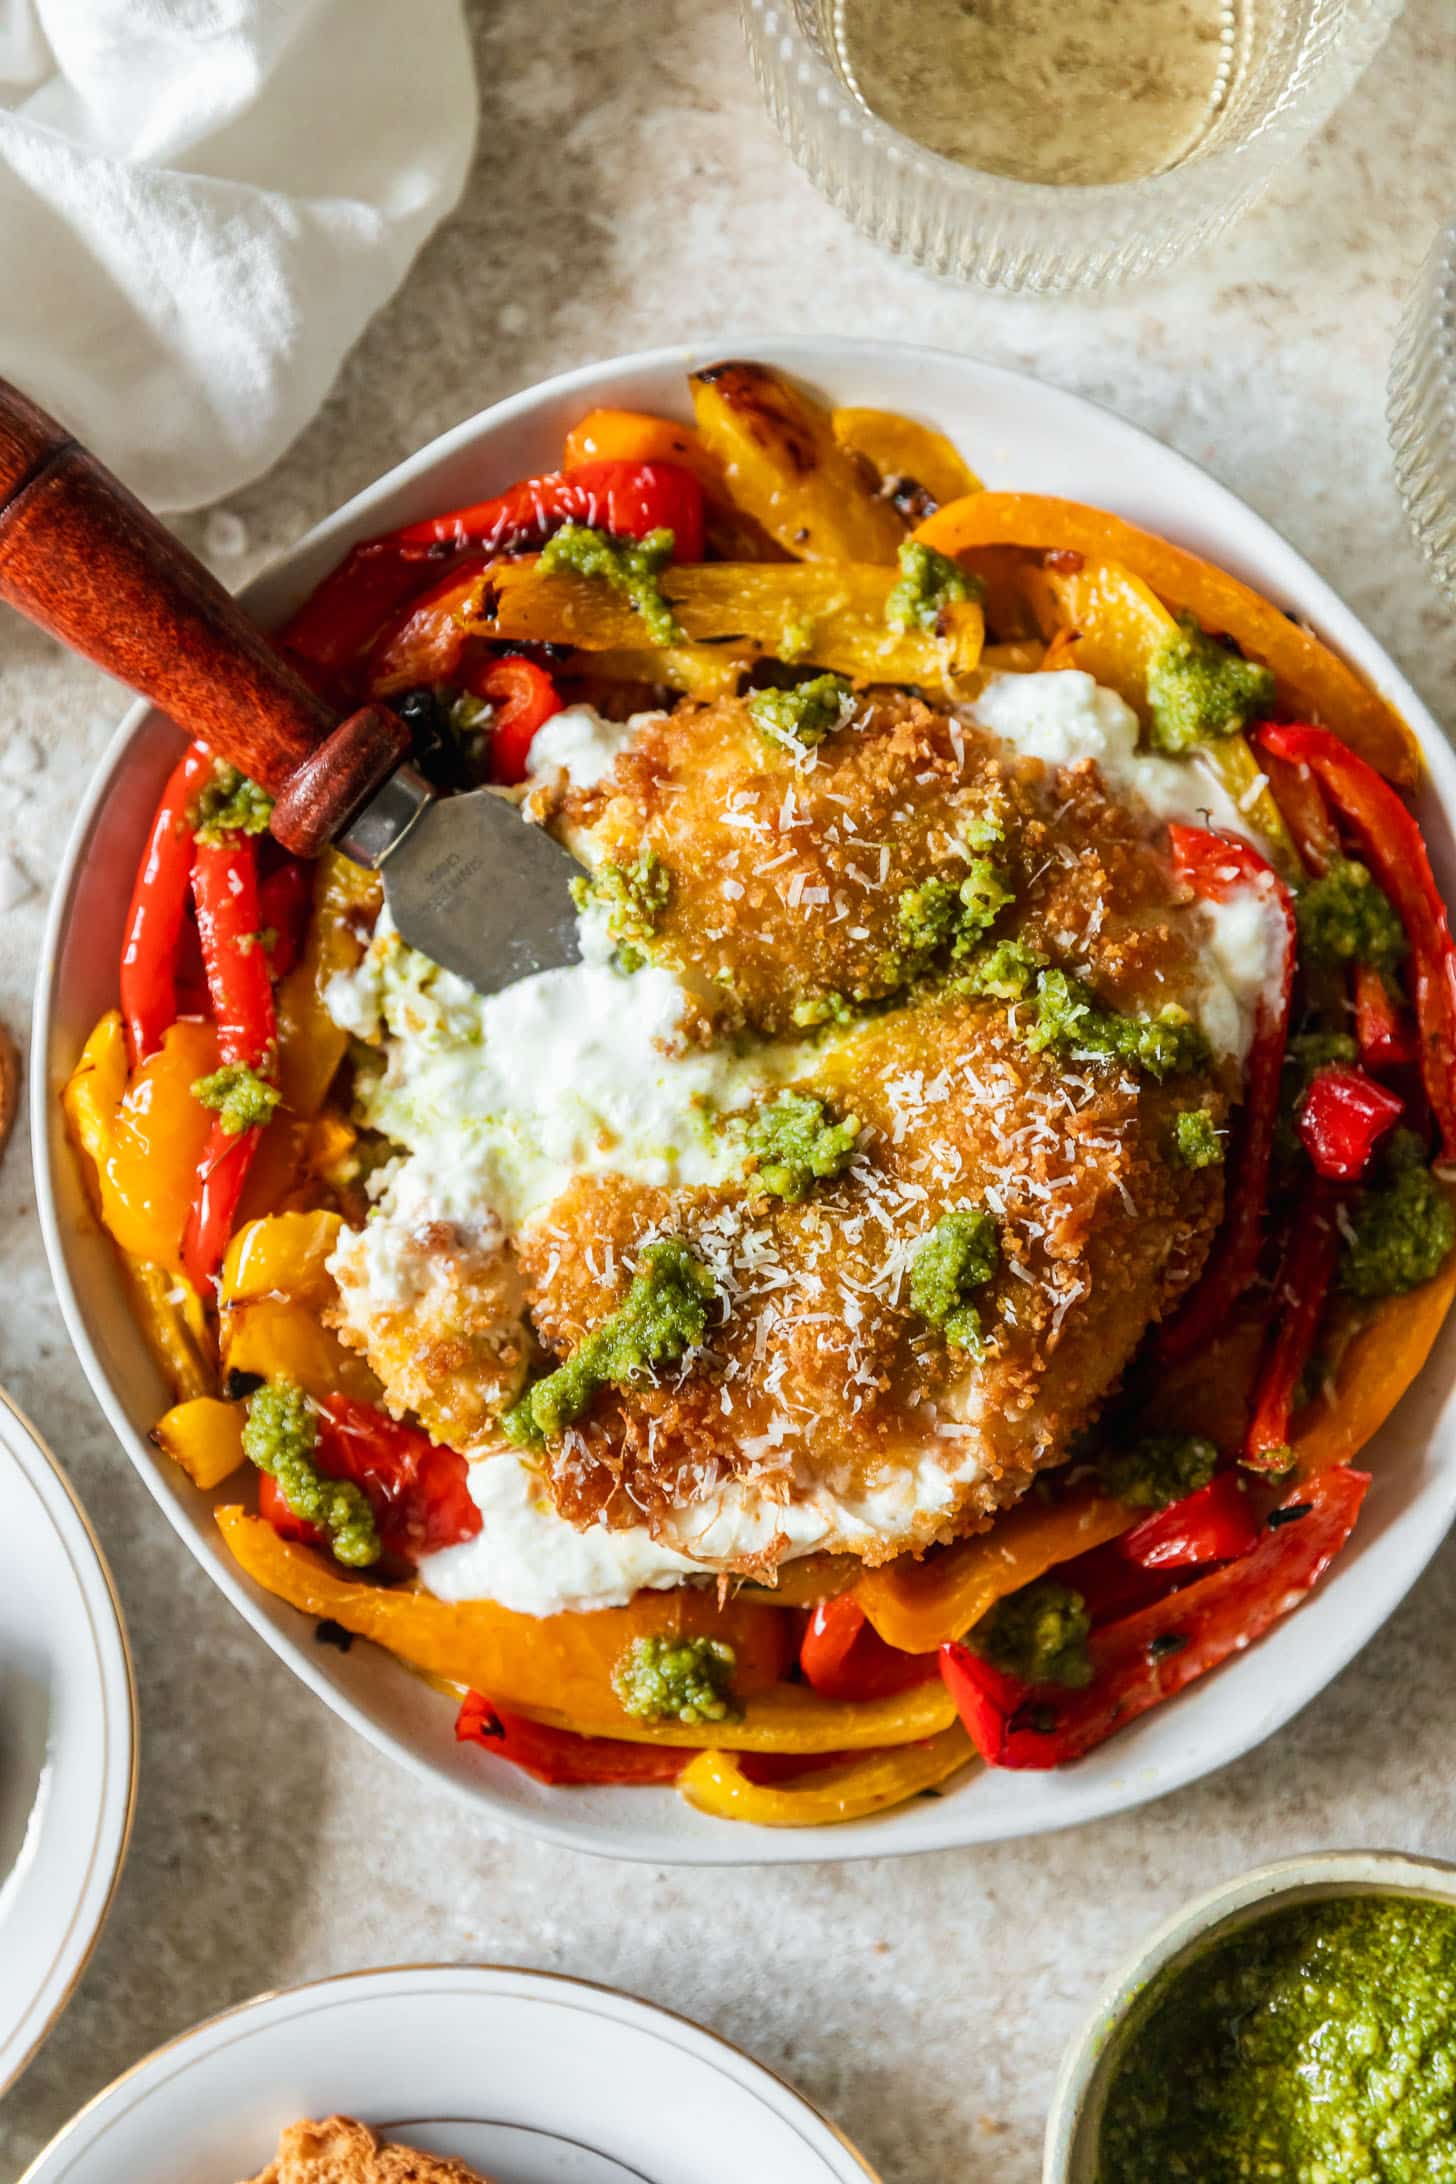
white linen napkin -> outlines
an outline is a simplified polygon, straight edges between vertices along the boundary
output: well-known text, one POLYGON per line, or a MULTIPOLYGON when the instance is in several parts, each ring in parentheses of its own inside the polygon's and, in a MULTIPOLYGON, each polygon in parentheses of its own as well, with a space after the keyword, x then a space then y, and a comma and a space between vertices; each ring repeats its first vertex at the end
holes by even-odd
POLYGON ((122 0, 0 0, 0 372, 55 412, 152 506, 175 511, 215 500, 265 470, 317 411, 349 346, 401 281, 419 246, 460 195, 474 141, 477 96, 460 0, 122 0))

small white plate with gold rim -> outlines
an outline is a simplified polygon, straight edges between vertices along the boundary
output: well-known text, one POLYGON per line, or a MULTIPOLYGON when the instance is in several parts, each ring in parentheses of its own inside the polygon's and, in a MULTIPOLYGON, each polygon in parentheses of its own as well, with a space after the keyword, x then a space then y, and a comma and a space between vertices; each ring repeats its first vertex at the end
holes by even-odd
POLYGON ((830 2124, 771 2072, 707 2030, 630 1996, 571 1978, 507 1967, 425 1965, 360 1972, 265 1996, 208 2021, 145 2059, 95 2098, 36 2159, 20 2184, 105 2184, 144 2176, 150 2184, 225 2184, 258 2173, 271 2158, 282 2126, 302 2117, 344 2112, 413 2147, 459 2157, 497 2184, 741 2184, 746 2175, 791 2184, 872 2184, 875 2175, 830 2124))
POLYGON ((112 1581, 86 1517, 55 1461, 21 1413, 0 1394, 0 2092, 18 2076, 59 2016, 78 1981, 105 1918, 125 1854, 135 1795, 135 1700, 125 1634, 112 1581))

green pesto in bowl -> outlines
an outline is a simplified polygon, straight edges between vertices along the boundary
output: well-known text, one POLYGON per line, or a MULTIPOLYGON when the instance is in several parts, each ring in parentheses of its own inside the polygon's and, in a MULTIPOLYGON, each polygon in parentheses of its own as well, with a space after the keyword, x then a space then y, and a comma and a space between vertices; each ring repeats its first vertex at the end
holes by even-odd
POLYGON ((1096 2184, 1257 2184, 1456 2184, 1456 1909, 1417 1897, 1363 1894, 1304 1902, 1244 1925, 1151 1982, 1121 2037, 1101 2122, 1096 2184))

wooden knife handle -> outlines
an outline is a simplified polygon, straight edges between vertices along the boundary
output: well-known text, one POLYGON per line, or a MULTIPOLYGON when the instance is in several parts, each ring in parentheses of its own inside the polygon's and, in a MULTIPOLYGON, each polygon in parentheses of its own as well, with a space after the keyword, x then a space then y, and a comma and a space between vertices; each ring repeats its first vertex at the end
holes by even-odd
POLYGON ((151 700, 187 731, 263 786, 277 799, 271 829, 284 846, 301 855, 315 854, 344 825, 409 751, 409 733, 393 711, 372 705, 343 719, 307 685, 217 581, 102 464, 16 389, 0 379, 0 596, 51 634, 151 700))

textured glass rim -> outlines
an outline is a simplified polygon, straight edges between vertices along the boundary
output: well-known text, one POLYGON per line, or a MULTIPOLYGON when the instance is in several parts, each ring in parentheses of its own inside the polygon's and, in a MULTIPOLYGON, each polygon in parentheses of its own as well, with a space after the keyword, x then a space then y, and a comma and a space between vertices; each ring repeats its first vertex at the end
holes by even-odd
POLYGON ((1449 597, 1456 601, 1456 217, 1442 227, 1420 269, 1403 315, 1391 366, 1387 406, 1387 420, 1397 488, 1414 537, 1435 579, 1449 597))
POLYGON ((1405 0, 1352 0, 1359 11, 1308 74, 1292 80, 1286 99, 1237 141, 1191 156, 1160 172, 1125 182, 1063 185, 1032 182, 970 167, 915 142, 854 97, 793 21, 784 0, 739 0, 739 12, 752 50, 757 34, 793 47, 793 64, 804 99, 825 111, 888 162, 972 204, 993 198, 1009 213, 1057 210, 1061 215, 1160 209, 1173 197, 1208 199, 1224 192, 1234 206, 1240 189, 1274 171, 1280 156, 1315 133, 1328 120, 1378 50, 1404 7, 1405 0), (1262 175, 1253 155, 1267 154, 1262 175))

